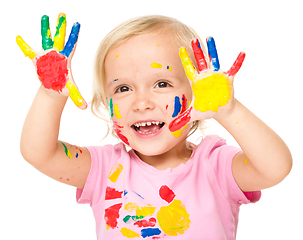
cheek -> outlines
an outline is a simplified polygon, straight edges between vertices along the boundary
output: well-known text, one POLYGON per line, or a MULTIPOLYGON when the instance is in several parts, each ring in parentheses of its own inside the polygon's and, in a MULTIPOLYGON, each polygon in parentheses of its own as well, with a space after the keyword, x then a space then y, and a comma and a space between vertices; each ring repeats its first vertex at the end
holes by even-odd
POLYGON ((120 104, 113 102, 113 100, 111 97, 110 99, 106 98, 107 100, 107 106, 109 114, 111 118, 120 119, 122 119, 122 115, 120 109, 122 109, 123 108, 122 104, 120 104), (121 107, 122 105, 122 108, 121 107))
POLYGON ((170 115, 174 118, 181 114, 188 108, 189 104, 188 98, 187 98, 185 94, 182 94, 182 96, 175 96, 173 102, 172 100, 172 104, 166 106, 166 110, 167 110, 169 106, 171 109, 172 115, 170 115))

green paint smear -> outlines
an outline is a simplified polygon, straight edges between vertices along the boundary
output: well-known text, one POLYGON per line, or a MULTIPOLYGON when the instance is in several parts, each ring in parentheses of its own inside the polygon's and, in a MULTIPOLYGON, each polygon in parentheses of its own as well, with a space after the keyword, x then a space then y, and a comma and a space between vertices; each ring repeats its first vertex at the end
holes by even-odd
POLYGON ((46 15, 44 15, 41 19, 41 28, 42 44, 42 48, 45 50, 49 49, 53 47, 53 43, 50 32, 49 19, 50 18, 46 15))
POLYGON ((115 116, 114 115, 113 106, 113 102, 111 97, 109 104, 110 116, 111 117, 115 116))
POLYGON ((64 147, 65 148, 65 152, 66 156, 70 157, 68 155, 68 150, 66 146, 62 141, 61 143, 64 147))
POLYGON ((58 36, 59 35, 59 31, 62 25, 65 24, 66 20, 66 17, 65 16, 61 16, 59 19, 59 22, 56 28, 56 32, 54 37, 58 36))

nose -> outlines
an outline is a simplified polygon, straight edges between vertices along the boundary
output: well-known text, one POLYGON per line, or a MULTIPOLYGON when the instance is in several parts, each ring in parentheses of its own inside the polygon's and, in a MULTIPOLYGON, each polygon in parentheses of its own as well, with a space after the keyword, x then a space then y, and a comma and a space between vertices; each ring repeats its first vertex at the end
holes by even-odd
POLYGON ((155 105, 155 104, 152 98, 148 93, 144 92, 138 93, 137 91, 133 104, 133 110, 136 111, 141 111, 150 110, 154 109, 155 105))

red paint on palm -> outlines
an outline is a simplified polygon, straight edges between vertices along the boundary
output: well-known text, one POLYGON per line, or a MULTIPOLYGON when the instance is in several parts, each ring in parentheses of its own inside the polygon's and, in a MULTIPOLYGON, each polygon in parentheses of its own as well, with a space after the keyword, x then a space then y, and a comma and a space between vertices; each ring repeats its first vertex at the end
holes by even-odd
POLYGON ((51 51, 37 59, 36 65, 37 69, 37 73, 40 80, 42 84, 45 88, 54 90, 60 92, 61 92, 64 87, 65 87, 67 80, 68 71, 67 66, 67 58, 61 54, 55 51, 51 51))

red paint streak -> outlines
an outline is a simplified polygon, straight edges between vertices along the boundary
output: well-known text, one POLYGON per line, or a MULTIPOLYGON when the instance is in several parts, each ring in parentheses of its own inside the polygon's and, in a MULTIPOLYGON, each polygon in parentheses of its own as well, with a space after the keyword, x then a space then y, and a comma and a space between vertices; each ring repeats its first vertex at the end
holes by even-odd
POLYGON ((207 69, 207 65, 204 54, 203 53, 202 49, 198 40, 199 39, 193 39, 191 42, 192 47, 194 54, 198 67, 198 68, 200 72, 207 69))
POLYGON ((184 111, 185 113, 185 111, 187 107, 187 100, 184 94, 182 96, 182 108, 180 113, 181 115, 184 111))
POLYGON ((114 130, 117 135, 125 144, 129 145, 128 139, 122 134, 121 135, 121 130, 118 128, 123 128, 123 126, 119 126, 116 122, 113 122, 113 126, 114 130))
POLYGON ((48 89, 52 89, 59 92, 64 88, 67 81, 68 70, 67 67, 67 59, 64 55, 60 54, 55 51, 51 51, 37 59, 36 65, 37 69, 37 73, 40 80, 43 86, 48 89))
POLYGON ((151 218, 148 220, 142 220, 138 221, 135 223, 133 224, 136 225, 139 227, 154 227, 156 224, 157 220, 155 218, 151 218))
POLYGON ((191 118, 190 114, 192 109, 192 107, 191 107, 188 109, 182 114, 172 121, 169 125, 169 130, 172 132, 174 132, 180 129, 184 126, 189 122, 191 118))
POLYGON ((161 187, 159 191, 159 194, 161 198, 169 203, 172 202, 176 195, 175 194, 168 186, 165 185, 161 186, 161 187))
POLYGON ((74 147, 79 150, 82 155, 82 153, 83 151, 81 149, 76 146, 74 147))
POLYGON ((112 228, 112 229, 116 228, 118 223, 117 220, 119 217, 119 211, 122 206, 122 203, 118 204, 116 204, 106 209, 105 210, 104 218, 106 222, 106 224, 112 228))
POLYGON ((238 56, 236 60, 230 69, 227 73, 228 76, 234 77, 237 73, 241 67, 246 55, 244 52, 241 52, 238 56))
POLYGON ((110 187, 108 185, 106 189, 105 200, 109 200, 113 199, 122 198, 122 195, 123 191, 118 191, 113 188, 110 187))
POLYGON ((166 111, 168 109, 168 105, 166 105, 166 111))

